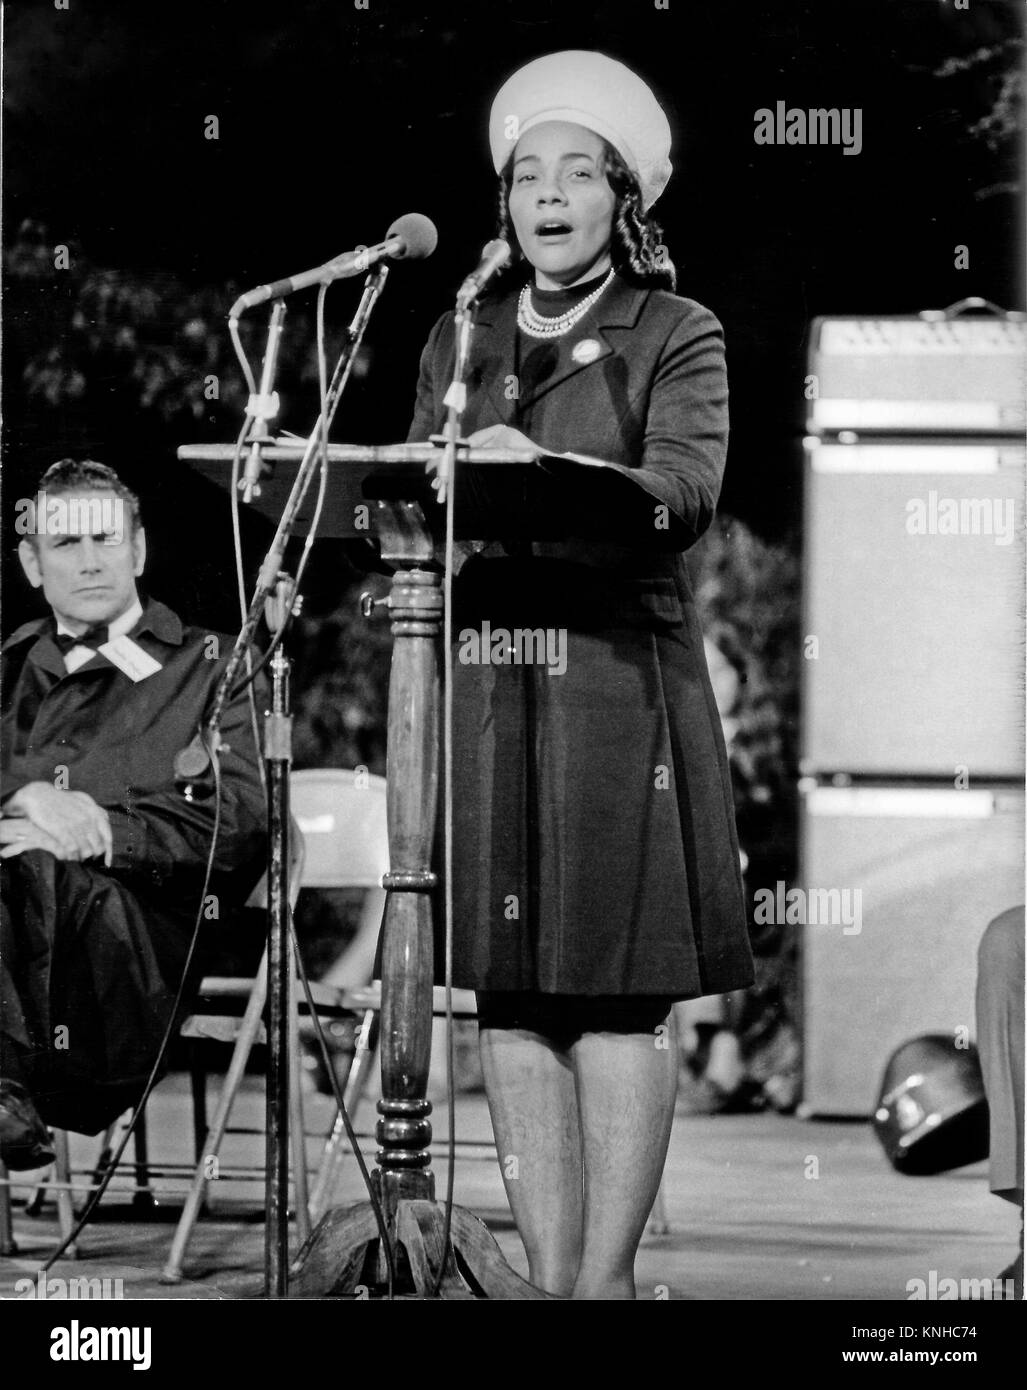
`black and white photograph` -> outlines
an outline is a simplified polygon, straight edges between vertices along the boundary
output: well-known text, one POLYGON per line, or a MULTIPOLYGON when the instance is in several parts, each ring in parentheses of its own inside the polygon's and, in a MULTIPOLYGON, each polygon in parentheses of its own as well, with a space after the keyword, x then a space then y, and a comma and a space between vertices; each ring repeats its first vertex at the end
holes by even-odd
MULTIPOLYGON (((1025 266, 1025 10, 1016 0, 444 0, 299 0, 273 7, 228 0, 21 0, 3 7, 0 947, 0 1299, 26 1303, 24 1365, 186 1371, 193 1337, 216 1337, 218 1371, 261 1364, 261 1337, 311 1336, 329 1304, 404 1300, 673 1301, 717 1306, 711 1326, 746 1368, 875 1364, 1004 1366, 1023 1292, 1027 270, 1025 266), (728 1341, 736 1303, 760 1304, 747 1337, 728 1341)), ((310 1367, 338 1365, 331 1308, 310 1367)))

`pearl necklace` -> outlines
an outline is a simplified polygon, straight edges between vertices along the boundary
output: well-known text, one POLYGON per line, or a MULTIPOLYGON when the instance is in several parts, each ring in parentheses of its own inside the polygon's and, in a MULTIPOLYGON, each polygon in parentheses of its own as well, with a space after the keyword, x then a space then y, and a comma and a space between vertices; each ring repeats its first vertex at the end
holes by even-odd
POLYGON ((525 284, 519 296, 517 311, 517 325, 528 336, 538 339, 545 339, 564 336, 579 322, 600 297, 613 279, 614 271, 612 266, 605 279, 596 289, 569 310, 558 316, 548 317, 538 314, 532 303, 530 282, 525 284))

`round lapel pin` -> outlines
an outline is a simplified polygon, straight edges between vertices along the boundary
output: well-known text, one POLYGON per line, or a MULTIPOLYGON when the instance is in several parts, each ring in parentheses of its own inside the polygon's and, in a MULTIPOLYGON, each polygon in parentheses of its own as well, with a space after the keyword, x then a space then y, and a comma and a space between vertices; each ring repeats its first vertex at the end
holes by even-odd
POLYGON ((596 360, 602 351, 601 344, 594 339, 584 339, 574 345, 571 355, 573 360, 579 364, 586 365, 596 360))

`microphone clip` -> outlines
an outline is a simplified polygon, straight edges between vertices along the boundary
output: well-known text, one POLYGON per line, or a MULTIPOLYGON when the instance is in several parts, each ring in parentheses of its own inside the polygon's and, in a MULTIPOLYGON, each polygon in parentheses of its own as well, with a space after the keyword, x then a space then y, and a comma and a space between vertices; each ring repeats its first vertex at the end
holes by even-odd
MULTIPOLYGON (((272 391, 268 393, 254 393, 249 395, 246 409, 248 414, 253 416, 257 419, 268 421, 276 418, 280 409, 280 399, 278 391, 272 391)), ((253 431, 247 442, 252 442, 257 431, 253 431)))

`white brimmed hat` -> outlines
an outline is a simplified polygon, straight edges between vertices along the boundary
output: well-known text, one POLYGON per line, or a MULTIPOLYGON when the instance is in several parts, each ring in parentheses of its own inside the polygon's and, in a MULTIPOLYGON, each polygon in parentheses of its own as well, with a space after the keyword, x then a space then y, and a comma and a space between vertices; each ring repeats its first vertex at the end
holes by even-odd
POLYGON ((569 50, 543 56, 522 67, 503 84, 492 105, 489 124, 490 149, 497 174, 503 169, 521 135, 542 122, 561 121, 579 124, 607 140, 620 154, 638 179, 646 211, 665 189, 673 168, 670 161, 671 132, 667 118, 648 85, 622 63, 603 54, 584 50, 569 50))

